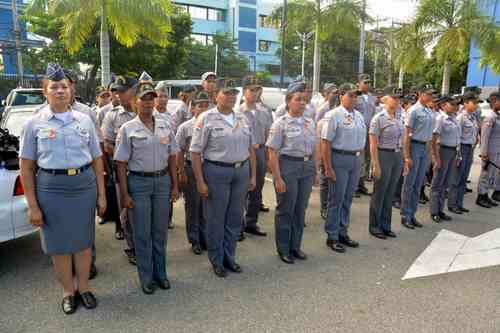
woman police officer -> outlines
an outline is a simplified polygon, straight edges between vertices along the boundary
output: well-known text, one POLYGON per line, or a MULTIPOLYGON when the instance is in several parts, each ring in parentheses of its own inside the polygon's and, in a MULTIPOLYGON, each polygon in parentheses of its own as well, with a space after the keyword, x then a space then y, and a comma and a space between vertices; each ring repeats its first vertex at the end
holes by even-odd
POLYGON ((135 99, 138 116, 121 127, 117 137, 115 159, 118 164, 118 174, 123 207, 128 208, 131 215, 135 246, 138 273, 142 289, 145 294, 153 294, 156 285, 162 289, 169 289, 170 285, 166 272, 166 244, 168 219, 170 206, 169 201, 178 199, 178 191, 175 155, 179 150, 171 127, 161 118, 153 115, 154 99, 157 95, 151 82, 140 82, 134 87, 135 99))
POLYGON ((217 106, 198 117, 193 133, 190 149, 193 169, 196 178, 198 191, 204 200, 203 208, 206 220, 208 256, 215 274, 219 277, 227 277, 227 269, 238 274, 242 271, 240 266, 235 261, 236 242, 241 230, 241 225, 247 192, 255 188, 256 174, 254 143, 252 129, 245 116, 239 112, 232 112, 238 92, 232 80, 227 80, 224 87, 216 95, 217 106), (203 155, 203 167, 201 161, 203 155))
POLYGON ((47 104, 25 124, 21 140, 20 156, 21 162, 21 175, 28 204, 28 216, 31 224, 41 227, 42 250, 52 258, 57 278, 63 287, 62 311, 67 314, 75 313, 79 300, 87 308, 95 308, 97 304, 96 298, 89 290, 88 281, 91 259, 91 249, 95 236, 95 215, 97 202, 98 214, 102 216, 106 208, 105 189, 101 152, 95 126, 87 115, 73 111, 70 105, 71 92, 69 83, 61 67, 57 65, 49 64, 43 86, 47 104), (72 267, 72 258, 74 258, 77 286, 75 291, 72 267))
POLYGON ((387 237, 396 237, 395 233, 391 231, 392 203, 395 191, 402 171, 403 163, 401 152, 402 146, 402 139, 404 132, 404 125, 400 109, 400 94, 392 89, 385 94, 385 100, 383 110, 374 116, 371 121, 369 133, 371 160, 373 165, 374 189, 370 203, 369 228, 370 234, 377 238, 384 239, 387 237))
POLYGON ((276 243, 278 254, 281 260, 288 264, 293 264, 295 259, 304 260, 308 258, 301 249, 301 245, 305 221, 305 214, 315 177, 316 171, 315 163, 317 139, 314 120, 303 116, 307 101, 304 95, 305 83, 293 83, 287 88, 286 101, 287 114, 277 119, 272 125, 267 143, 269 158, 269 166, 273 175, 277 199, 277 206, 275 219, 276 237, 276 243))

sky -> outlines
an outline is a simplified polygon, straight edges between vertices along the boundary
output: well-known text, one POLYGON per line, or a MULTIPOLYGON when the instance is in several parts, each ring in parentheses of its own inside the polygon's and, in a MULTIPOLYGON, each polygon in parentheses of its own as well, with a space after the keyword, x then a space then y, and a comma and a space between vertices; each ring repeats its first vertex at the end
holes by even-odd
MULTIPOLYGON (((385 18, 389 19, 393 18, 397 21, 401 22, 401 21, 405 22, 410 20, 414 15, 416 10, 417 2, 416 0, 367 0, 367 10, 368 14, 374 18, 378 15, 381 19, 385 18)), ((387 20, 386 22, 379 24, 382 26, 390 25, 390 20, 387 20)))

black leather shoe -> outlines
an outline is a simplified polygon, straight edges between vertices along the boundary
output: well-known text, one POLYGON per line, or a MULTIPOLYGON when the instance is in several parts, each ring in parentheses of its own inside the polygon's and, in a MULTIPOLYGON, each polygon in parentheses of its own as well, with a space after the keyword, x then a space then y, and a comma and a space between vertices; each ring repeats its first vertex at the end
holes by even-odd
POLYGON ((452 217, 448 215, 447 215, 443 212, 439 212, 439 217, 440 217, 442 221, 451 221, 452 219, 452 217))
POLYGON ((388 231, 383 231, 383 232, 386 237, 395 238, 398 236, 392 231, 390 230, 388 231))
POLYGON ((61 305, 63 312, 67 315, 69 315, 75 313, 78 307, 78 303, 76 298, 72 295, 63 297, 61 305))
POLYGON ((98 274, 97 268, 96 268, 95 264, 91 264, 89 275, 89 280, 92 280, 96 278, 98 274))
POLYGON ((460 208, 459 208, 462 212, 463 213, 469 213, 470 211, 471 210, 462 207, 460 208))
POLYGON ((154 286, 151 284, 145 284, 141 286, 141 288, 144 294, 150 295, 154 293, 155 291, 154 286))
POLYGON ((124 251, 127 256, 129 263, 135 266, 136 265, 137 265, 136 257, 135 253, 135 249, 125 249, 124 251))
POLYGON ((438 215, 431 215, 431 220, 436 223, 441 223, 442 221, 441 222, 441 217, 438 215))
POLYGON ((169 221, 171 222, 168 224, 168 229, 172 230, 172 229, 176 228, 175 227, 173 223, 173 221, 169 221))
POLYGON ((485 200, 487 200, 489 204, 493 207, 497 207, 499 204, 494 201, 487 196, 489 195, 485 195, 485 200))
POLYGON ((83 305, 86 309, 93 309, 97 307, 97 300, 95 296, 89 291, 82 293, 77 292, 75 295, 78 299, 83 305))
POLYGON ((230 271, 234 273, 235 273, 239 274, 243 272, 243 271, 240 265, 236 263, 232 264, 230 264, 227 262, 225 262, 224 265, 225 268, 230 271))
POLYGON ((161 289, 166 290, 170 289, 171 287, 170 283, 168 279, 163 279, 165 280, 155 280, 155 284, 161 289))
POLYGON ((267 213, 268 212, 270 211, 269 207, 268 207, 263 204, 260 206, 260 211, 263 212, 267 213))
POLYGON ((116 231, 115 234, 115 239, 118 240, 123 240, 124 238, 124 236, 123 231, 119 230, 120 231, 116 231))
POLYGON ((357 191, 358 193, 362 195, 371 196, 371 194, 367 188, 363 185, 360 185, 357 191))
POLYGON ((415 228, 413 224, 411 222, 404 218, 401 219, 401 224, 405 227, 409 229, 413 229, 415 228))
POLYGON ((245 228, 245 232, 253 235, 258 236, 264 237, 267 236, 267 233, 260 231, 259 227, 253 227, 249 228, 245 228))
POLYGON ((500 191, 494 191, 494 192, 491 199, 495 201, 500 202, 500 191))
POLYGON ((326 243, 327 246, 332 250, 339 253, 343 253, 346 251, 344 246, 337 241, 333 240, 327 240, 326 243))
POLYGON ((382 232, 375 232, 369 231, 370 234, 375 237, 379 239, 386 239, 386 235, 382 232))
POLYGON ((476 202, 476 204, 484 208, 490 208, 493 206, 491 205, 490 205, 489 201, 485 199, 485 195, 478 195, 476 202))
POLYGON ((279 254, 279 256, 281 260, 282 261, 287 264, 294 264, 295 262, 294 258, 292 256, 288 255, 279 254))
POLYGON ((213 268, 214 274, 219 277, 221 278, 225 278, 227 275, 227 270, 225 268, 218 266, 214 265, 213 268))
POLYGON ((450 207, 449 206, 448 211, 453 213, 456 214, 460 215, 464 213, 463 212, 460 208, 456 207, 450 207))
POLYGON ((196 255, 200 255, 202 254, 202 250, 199 244, 192 244, 192 252, 196 255))
POLYGON ((307 260, 307 256, 303 251, 299 250, 295 251, 296 250, 292 250, 291 253, 292 256, 297 259, 302 260, 307 260))
POLYGON ((471 193, 474 191, 472 189, 468 188, 466 188, 466 193, 471 193))
POLYGON ((397 209, 400 209, 401 207, 401 202, 399 201, 394 201, 393 203, 393 207, 397 209))
POLYGON ((344 245, 352 248, 356 248, 359 247, 359 243, 349 238, 351 237, 348 236, 344 236, 346 237, 339 237, 339 242, 344 245))
POLYGON ((245 240, 246 238, 243 231, 242 233, 241 231, 239 238, 238 237, 238 242, 241 242, 245 240))
POLYGON ((414 227, 421 228, 424 226, 420 223, 414 218, 412 218, 411 224, 412 223, 414 227))

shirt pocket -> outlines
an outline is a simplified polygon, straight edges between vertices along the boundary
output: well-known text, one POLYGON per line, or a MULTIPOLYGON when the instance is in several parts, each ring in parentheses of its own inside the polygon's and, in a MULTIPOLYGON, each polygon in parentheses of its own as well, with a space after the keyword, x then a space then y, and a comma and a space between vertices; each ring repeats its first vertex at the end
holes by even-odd
POLYGON ((210 133, 212 137, 217 139, 218 138, 222 138, 226 136, 227 136, 227 132, 225 128, 223 127, 213 127, 210 132, 210 133))
POLYGON ((131 143, 134 150, 141 150, 146 148, 148 144, 148 137, 146 134, 138 133, 132 133, 130 136, 131 143))
POLYGON ((303 134, 302 129, 298 126, 287 126, 285 130, 285 134, 287 138, 292 139, 300 136, 303 134))
POLYGON ((63 134, 64 132, 65 139, 69 147, 75 148, 79 149, 84 148, 89 146, 90 137, 90 133, 86 130, 85 129, 65 128, 63 134))
POLYGON ((37 150, 40 152, 47 152, 51 150, 52 144, 56 137, 56 133, 55 130, 51 129, 40 129, 36 135, 37 139, 37 150))

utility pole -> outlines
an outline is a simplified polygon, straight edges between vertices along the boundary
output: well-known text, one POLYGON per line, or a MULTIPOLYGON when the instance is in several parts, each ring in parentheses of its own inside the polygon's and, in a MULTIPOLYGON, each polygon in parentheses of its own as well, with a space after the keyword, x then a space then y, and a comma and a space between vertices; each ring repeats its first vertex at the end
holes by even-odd
POLYGON ((216 42, 215 47, 215 64, 214 73, 217 74, 218 70, 218 45, 216 42))
POLYGON ((314 33, 315 32, 303 33, 299 33, 297 30, 296 32, 297 34, 302 43, 302 54, 301 73, 302 77, 305 77, 305 55, 306 45, 307 41, 311 38, 314 33))
POLYGON ((315 35, 314 54, 313 69, 314 67, 313 74, 313 94, 319 93, 320 77, 320 43, 319 38, 320 34, 321 14, 321 0, 317 0, 317 18, 315 35))
POLYGON ((21 32, 18 21, 17 9, 17 5, 16 0, 12 0, 12 9, 13 29, 15 37, 15 42, 17 61, 16 60, 17 66, 17 72, 19 80, 19 84, 21 85, 23 80, 24 72, 22 58, 21 32))
POLYGON ((363 0, 363 9, 361 26, 360 33, 360 40, 359 53, 358 74, 363 74, 364 72, 364 63, 365 43, 365 35, 366 35, 365 31, 366 11, 366 0, 363 0))
POLYGON ((394 35, 394 19, 391 19, 391 24, 390 39, 389 56, 389 60, 388 79, 388 86, 392 86, 393 81, 393 63, 394 35))
POLYGON ((375 42, 375 51, 374 62, 373 81, 373 88, 376 88, 377 82, 377 76, 378 56, 378 47, 379 27, 379 17, 377 14, 376 23, 375 42))
POLYGON ((287 0, 284 0, 283 5, 283 9, 281 25, 281 33, 282 39, 281 52, 280 73, 280 88, 283 88, 284 84, 285 59, 286 36, 286 31, 287 9, 287 0))

